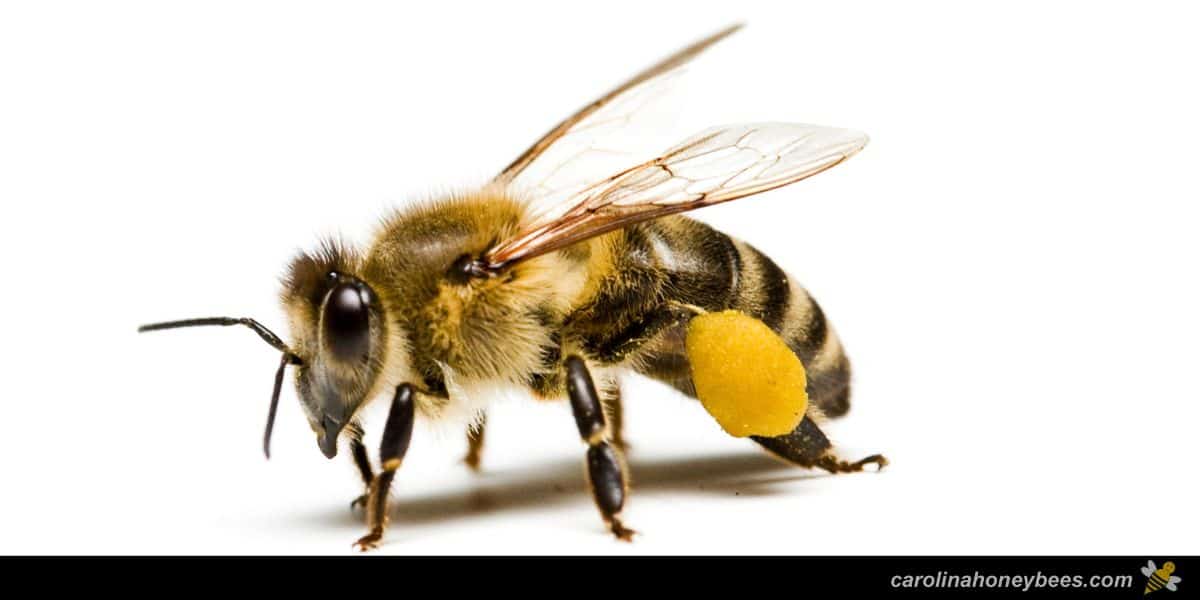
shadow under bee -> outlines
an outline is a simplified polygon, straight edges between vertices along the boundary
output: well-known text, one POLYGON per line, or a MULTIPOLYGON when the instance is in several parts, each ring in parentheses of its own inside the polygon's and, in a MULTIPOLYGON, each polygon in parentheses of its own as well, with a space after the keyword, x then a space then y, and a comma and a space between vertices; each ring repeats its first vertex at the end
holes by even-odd
MULTIPOLYGON (((468 483, 465 490, 460 487, 418 496, 398 495, 388 514, 396 526, 428 524, 497 512, 543 509, 551 505, 590 500, 589 491, 578 481, 583 465, 577 460, 565 459, 534 466, 483 472, 468 483)), ((630 460, 629 465, 633 487, 643 496, 657 492, 705 494, 723 496, 762 496, 785 492, 782 484, 831 476, 822 472, 804 471, 761 453, 738 453, 725 455, 630 460)), ((293 516, 310 524, 314 521, 340 527, 361 522, 361 515, 340 504, 327 507, 316 515, 300 513, 293 516)))

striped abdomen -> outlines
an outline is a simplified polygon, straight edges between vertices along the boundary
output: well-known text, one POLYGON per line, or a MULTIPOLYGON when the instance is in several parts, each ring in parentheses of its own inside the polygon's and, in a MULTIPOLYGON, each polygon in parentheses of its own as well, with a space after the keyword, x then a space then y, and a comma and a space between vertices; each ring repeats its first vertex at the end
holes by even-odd
MULTIPOLYGON (((632 226, 622 232, 617 261, 601 295, 594 302, 589 312, 595 315, 617 315, 624 337, 673 302, 697 306, 709 311, 736 309, 757 318, 779 334, 803 362, 808 373, 808 393, 812 404, 828 416, 840 416, 848 410, 850 368, 840 343, 817 303, 770 259, 746 243, 735 240, 695 220, 677 216, 632 226)), ((695 395, 684 350, 685 327, 675 326, 646 337, 630 362, 638 371, 665 382, 690 395, 695 395)), ((611 335, 598 328, 593 330, 592 347, 612 346, 611 335)))
POLYGON ((1158 571, 1154 571, 1148 578, 1146 587, 1144 589, 1144 595, 1147 595, 1152 592, 1160 590, 1167 585, 1168 581, 1160 575, 1158 571))

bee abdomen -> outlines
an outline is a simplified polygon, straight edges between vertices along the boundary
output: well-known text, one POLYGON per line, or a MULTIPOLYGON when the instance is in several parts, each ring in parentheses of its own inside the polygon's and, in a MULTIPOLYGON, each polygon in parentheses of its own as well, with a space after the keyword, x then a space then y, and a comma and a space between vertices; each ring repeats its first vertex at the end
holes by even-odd
POLYGON ((808 377, 807 390, 811 401, 827 416, 839 416, 848 412, 850 368, 840 342, 819 305, 806 290, 794 281, 768 257, 744 242, 733 241, 741 257, 742 270, 737 295, 731 307, 758 318, 779 334, 805 365, 808 377))
POLYGON ((1148 579, 1146 587, 1147 593, 1158 590, 1164 587, 1167 581, 1156 572, 1152 574, 1148 579))
MULTIPOLYGON (((803 362, 808 375, 807 390, 812 404, 827 416, 839 416, 848 412, 850 367, 841 345, 817 302, 768 257, 747 243, 734 239, 694 220, 677 217, 652 222, 647 233, 663 268, 670 272, 669 299, 713 311, 735 309, 761 320, 781 337, 803 362)), ((689 370, 681 347, 661 343, 655 351, 645 358, 645 372, 693 396, 689 370)))

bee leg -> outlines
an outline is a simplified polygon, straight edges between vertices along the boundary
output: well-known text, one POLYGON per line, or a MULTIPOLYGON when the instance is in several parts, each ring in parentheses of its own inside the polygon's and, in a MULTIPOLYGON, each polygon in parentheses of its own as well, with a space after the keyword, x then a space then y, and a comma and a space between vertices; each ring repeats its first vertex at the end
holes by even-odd
POLYGON ((858 472, 862 471, 865 465, 870 464, 876 465, 876 471, 881 470, 888 464, 888 460, 882 454, 874 454, 857 461, 852 462, 841 460, 834 455, 830 454, 824 456, 818 461, 817 466, 832 473, 843 473, 858 472))
MULTIPOLYGON (((374 478, 374 475, 366 446, 362 443, 361 433, 351 438, 351 444, 352 456, 363 480, 365 488, 369 491, 370 486, 374 478)), ((365 492, 351 502, 351 508, 352 510, 358 507, 365 507, 369 494, 365 492)))
POLYGON ((394 396, 380 446, 381 471, 373 477, 369 486, 366 504, 369 532, 353 545, 360 550, 365 551, 377 547, 382 538, 387 519, 387 500, 390 487, 396 471, 399 467, 411 441, 415 411, 415 392, 413 386, 406 384, 399 385, 394 396))
POLYGON ((471 470, 476 472, 480 471, 481 455, 483 448, 487 423, 486 413, 483 413, 477 423, 468 427, 466 435, 468 443, 468 449, 463 461, 471 470))
POLYGON ((623 463, 619 452, 607 439, 607 429, 601 401, 586 365, 580 357, 572 355, 565 360, 568 392, 575 420, 581 437, 589 446, 586 457, 587 470, 593 497, 605 521, 614 535, 620 540, 631 541, 634 531, 625 527, 619 517, 624 503, 627 490, 623 463))
POLYGON ((798 465, 811 468, 817 467, 833 473, 845 473, 862 471, 865 465, 874 464, 879 471, 889 463, 884 456, 877 454, 852 462, 842 460, 834 453, 832 443, 807 415, 792 432, 784 435, 773 437, 752 436, 753 440, 774 454, 798 465))
POLYGON ((688 322, 694 315, 694 311, 685 306, 669 303, 649 312, 623 330, 618 332, 610 338, 601 341, 588 349, 597 360, 606 363, 614 363, 623 361, 631 354, 637 351, 647 342, 668 328, 688 322))
POLYGON ((630 446, 625 439, 623 433, 624 426, 623 403, 619 387, 614 389, 612 395, 604 403, 609 423, 609 439, 621 452, 629 452, 630 446))

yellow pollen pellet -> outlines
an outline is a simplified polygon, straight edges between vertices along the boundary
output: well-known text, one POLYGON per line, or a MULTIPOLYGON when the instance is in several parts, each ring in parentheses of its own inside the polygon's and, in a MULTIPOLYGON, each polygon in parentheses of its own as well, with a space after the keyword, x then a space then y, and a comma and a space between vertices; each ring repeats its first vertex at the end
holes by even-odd
POLYGON ((761 321, 738 311, 730 310, 701 315, 691 319, 686 338, 686 349, 698 398, 706 409, 726 432, 735 437, 784 435, 791 432, 801 421, 807 408, 806 373, 801 361, 779 336, 761 321))

